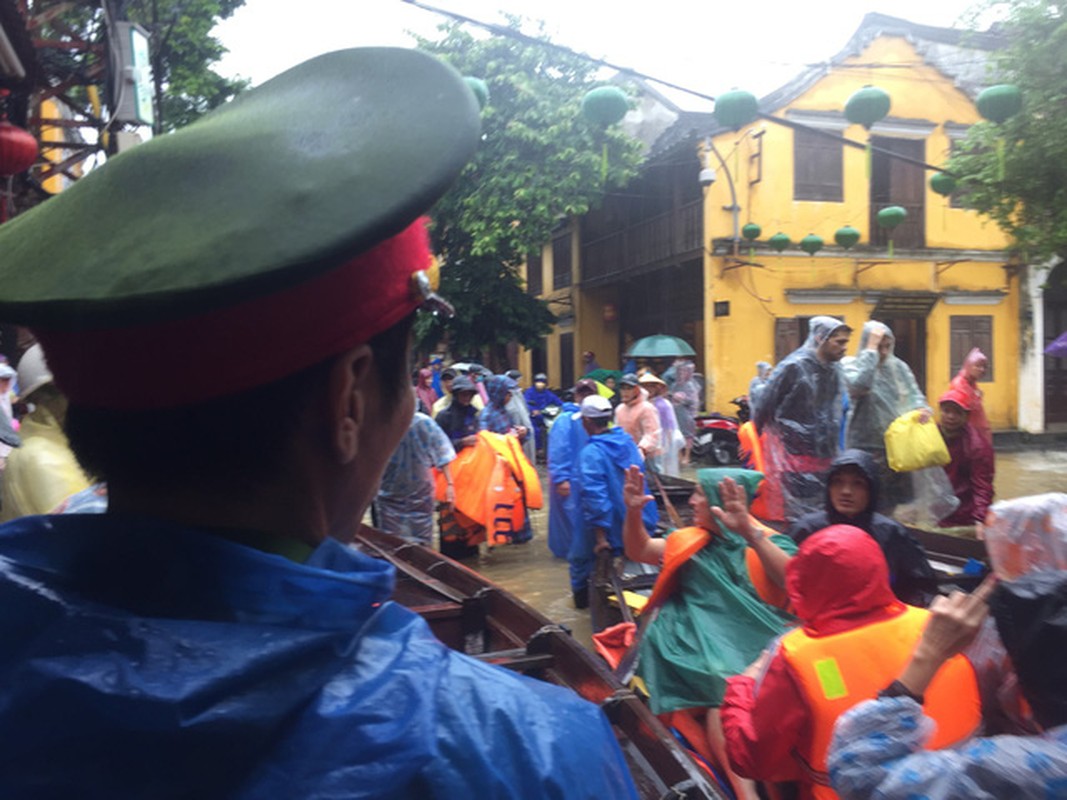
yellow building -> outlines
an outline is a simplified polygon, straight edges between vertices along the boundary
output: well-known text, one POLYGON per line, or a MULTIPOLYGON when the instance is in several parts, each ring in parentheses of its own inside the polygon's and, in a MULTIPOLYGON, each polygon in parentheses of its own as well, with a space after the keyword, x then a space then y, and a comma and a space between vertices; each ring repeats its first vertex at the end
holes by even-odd
MULTIPOLYGON (((545 369, 554 385, 565 385, 580 375, 580 352, 593 349, 603 367, 617 367, 629 339, 658 332, 682 336, 696 348, 698 370, 706 374, 706 408, 726 411, 731 398, 746 392, 757 361, 777 362, 804 340, 810 316, 839 316, 856 330, 850 350, 855 350, 863 323, 872 318, 888 323, 897 336, 897 354, 909 363, 933 405, 971 347, 980 347, 991 359, 983 390, 992 427, 1042 430, 1058 401, 1034 405, 1049 374, 1041 374, 1041 291, 1036 288, 1046 273, 1017 263, 1005 252, 1008 242, 995 224, 965 207, 965 198, 939 196, 928 181, 979 116, 973 101, 985 84, 987 53, 997 45, 995 36, 922 26, 870 13, 844 50, 760 101, 761 118, 737 131, 722 128, 707 114, 682 113, 654 95, 669 110, 638 182, 598 211, 566 225, 532 270, 531 292, 550 298, 561 322, 541 353, 525 354, 523 367, 545 369), (849 123, 843 112, 848 97, 868 84, 884 89, 892 99, 889 114, 869 130, 849 123), (906 220, 890 233, 875 223, 876 212, 893 204, 907 209, 906 220), (835 232, 846 225, 859 231, 859 243, 847 250, 835 243, 835 232), (824 247, 811 256, 797 244, 811 233, 824 239, 824 247), (755 242, 743 240, 740 230, 750 222, 763 229, 755 242), (793 242, 779 253, 767 239, 781 231, 793 242)), ((647 124, 656 117, 645 107, 636 117, 647 124)))
POLYGON ((727 181, 718 181, 708 190, 704 228, 713 245, 704 267, 709 314, 704 319, 708 361, 715 379, 712 404, 746 390, 756 360, 776 362, 802 341, 809 317, 825 314, 841 317, 857 331, 871 318, 887 322, 897 335, 897 353, 909 363, 933 404, 973 345, 988 353, 992 368, 982 388, 993 427, 1014 427, 1017 419, 1019 330, 1019 268, 1005 257, 1006 239, 995 224, 929 188, 930 166, 944 165, 954 144, 979 117, 972 98, 981 87, 983 59, 972 57, 975 41, 963 47, 960 33, 902 25, 882 19, 864 26, 842 54, 761 101, 761 112, 798 128, 762 119, 737 131, 714 131, 708 141, 727 163, 741 165, 733 176, 737 211, 724 209, 733 204, 727 181), (892 98, 890 114, 867 130, 846 120, 843 110, 848 97, 866 85, 876 85, 892 98), (734 253, 734 214, 741 224, 755 222, 764 229, 752 256, 744 244, 734 253), (876 225, 875 214, 889 205, 907 210, 906 220, 891 233, 876 225), (860 231, 860 243, 849 250, 835 244, 835 232, 845 225, 860 231), (823 250, 809 256, 797 244, 811 233, 826 241, 823 250), (783 231, 794 243, 779 255, 766 244, 768 237, 783 231), (840 137, 875 147, 869 162, 864 149, 844 145, 840 137), (954 63, 966 64, 967 73, 953 72, 954 63))

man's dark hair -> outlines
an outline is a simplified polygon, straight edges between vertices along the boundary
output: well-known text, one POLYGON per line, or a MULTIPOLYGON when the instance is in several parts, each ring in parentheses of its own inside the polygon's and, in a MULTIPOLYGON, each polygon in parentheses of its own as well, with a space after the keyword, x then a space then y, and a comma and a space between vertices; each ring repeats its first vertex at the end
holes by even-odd
MULTIPOLYGON (((121 411, 86 408, 72 403, 67 413, 67 432, 71 446, 84 470, 98 480, 155 488, 177 485, 199 488, 226 486, 238 493, 283 470, 293 440, 310 403, 324 388, 336 357, 332 357, 264 386, 198 404, 161 410, 121 411)), ((387 406, 395 406, 407 390, 409 332, 415 319, 413 314, 368 341, 374 356, 373 362, 387 406)))

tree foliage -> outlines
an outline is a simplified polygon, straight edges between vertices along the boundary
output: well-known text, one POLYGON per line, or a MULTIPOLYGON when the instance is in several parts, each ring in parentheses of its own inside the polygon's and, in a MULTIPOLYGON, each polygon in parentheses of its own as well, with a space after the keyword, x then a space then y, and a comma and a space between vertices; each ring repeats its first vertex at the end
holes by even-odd
POLYGON ((212 109, 224 103, 248 86, 247 80, 222 77, 211 68, 227 52, 221 42, 210 33, 218 21, 230 17, 246 0, 127 0, 124 4, 128 18, 146 28, 151 35, 150 50, 157 93, 157 132, 178 129, 188 124, 212 109))
POLYGON ((442 26, 440 39, 419 41, 419 47, 448 61, 462 74, 482 78, 489 86, 489 101, 482 114, 483 140, 475 158, 434 210, 434 246, 443 259, 442 293, 457 306, 457 318, 446 324, 423 324, 424 345, 434 342, 446 330, 456 352, 468 352, 513 341, 532 347, 550 330, 555 319, 544 303, 524 293, 519 268, 528 253, 540 251, 562 219, 584 213, 600 201, 606 189, 621 186, 636 174, 640 146, 617 127, 602 130, 583 119, 580 104, 585 93, 598 84, 595 64, 544 45, 529 43, 505 36, 477 38, 455 24, 442 26), (603 172, 605 148, 607 153, 607 172, 603 172))
POLYGON ((1001 28, 1007 44, 992 60, 991 83, 1013 83, 1023 91, 1023 111, 998 125, 986 121, 973 126, 961 148, 950 160, 949 169, 958 177, 968 205, 992 217, 1011 238, 1025 260, 1040 262, 1052 257, 1067 258, 1067 83, 1062 72, 1067 61, 1067 3, 1050 0, 1014 0, 1006 6, 1006 19, 1001 28))
MULTIPOLYGON (((248 81, 220 76, 211 68, 225 54, 225 47, 210 33, 218 21, 227 18, 245 4, 243 0, 90 0, 62 4, 62 13, 50 18, 42 27, 42 36, 51 39, 88 42, 104 46, 101 52, 62 48, 41 50, 39 58, 52 83, 62 83, 73 77, 86 84, 100 79, 89 78, 98 62, 106 61, 109 48, 106 7, 110 9, 112 19, 135 21, 149 32, 149 42, 156 97, 156 133, 180 128, 233 97, 248 85, 248 81)), ((84 93, 74 88, 67 95, 85 104, 85 111, 91 110, 84 93)), ((34 6, 35 13, 49 12, 58 4, 38 1, 34 6)))

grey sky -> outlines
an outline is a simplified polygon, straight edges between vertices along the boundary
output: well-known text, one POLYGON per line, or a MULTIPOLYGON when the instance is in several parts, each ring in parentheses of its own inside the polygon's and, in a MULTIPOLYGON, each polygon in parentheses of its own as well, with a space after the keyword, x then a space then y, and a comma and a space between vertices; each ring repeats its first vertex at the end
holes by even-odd
MULTIPOLYGON (((491 22, 502 22, 501 11, 543 19, 552 41, 712 95, 737 86, 761 95, 777 87, 811 63, 827 59, 843 47, 868 11, 877 11, 924 24, 952 27, 967 10, 971 0, 895 0, 891 3, 862 0, 816 0, 804 4, 795 0, 750 0, 744 3, 694 2, 690 0, 660 0, 640 6, 592 0, 426 0, 431 4, 491 22)), ((246 5, 216 30, 231 52, 219 67, 225 75, 243 75, 258 83, 315 54, 358 45, 412 45, 408 30, 431 36, 442 17, 396 0, 247 0, 246 5)))

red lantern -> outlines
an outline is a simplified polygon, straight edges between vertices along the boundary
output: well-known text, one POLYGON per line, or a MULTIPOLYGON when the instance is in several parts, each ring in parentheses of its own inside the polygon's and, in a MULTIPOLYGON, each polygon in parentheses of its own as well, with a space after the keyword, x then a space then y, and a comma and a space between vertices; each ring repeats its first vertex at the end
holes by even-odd
POLYGON ((605 322, 613 322, 617 320, 618 314, 617 306, 612 303, 604 304, 602 311, 603 313, 603 318, 605 322))
POLYGON ((33 135, 3 119, 0 123, 0 177, 7 178, 28 170, 36 161, 38 153, 38 145, 33 135))

